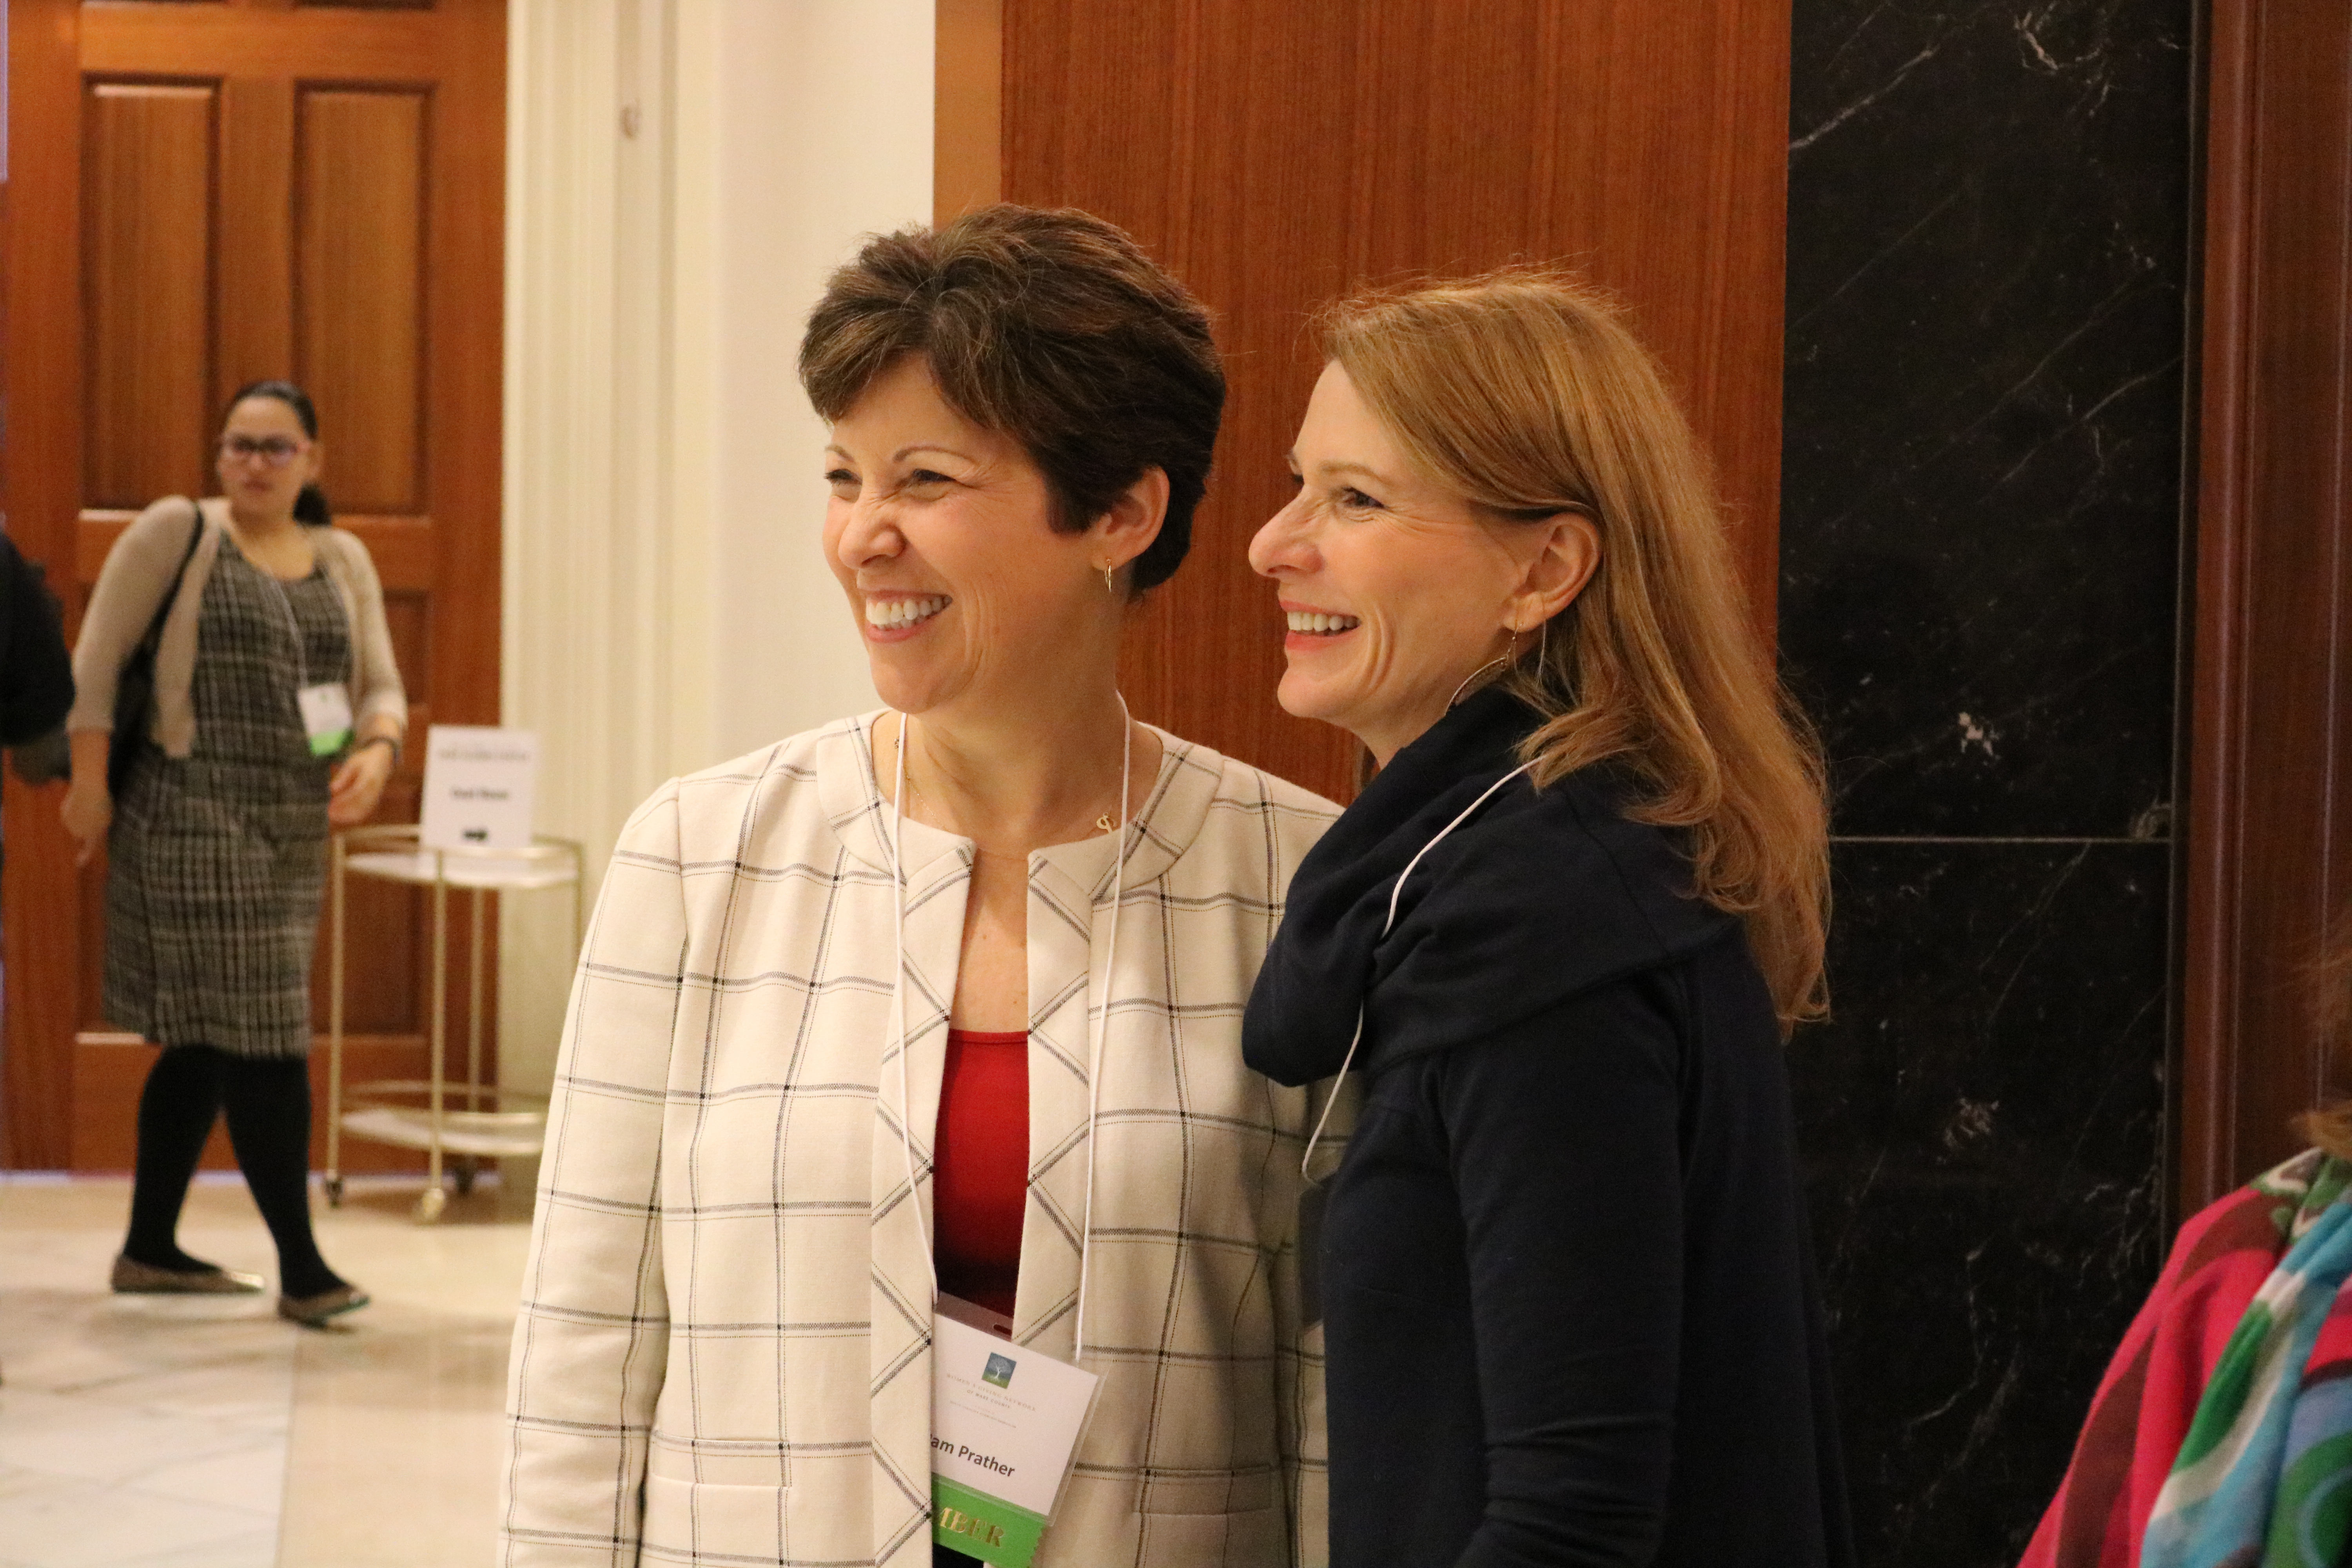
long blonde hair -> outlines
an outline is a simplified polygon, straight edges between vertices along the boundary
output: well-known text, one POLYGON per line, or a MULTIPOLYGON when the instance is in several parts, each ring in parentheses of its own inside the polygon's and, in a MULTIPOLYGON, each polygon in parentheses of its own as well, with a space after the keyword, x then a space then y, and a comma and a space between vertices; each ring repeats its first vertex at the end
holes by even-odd
POLYGON ((1607 759, 1630 769, 1647 788, 1631 813, 1646 823, 1685 830, 1698 897, 1741 918, 1785 1030, 1827 1011, 1822 957, 1828 910, 1827 817, 1822 762, 1811 728, 1778 681, 1731 564, 1723 515, 1705 458, 1658 366, 1604 294, 1572 276, 1519 268, 1471 279, 1349 297, 1319 314, 1322 347, 1420 468, 1502 526, 1579 511, 1601 535, 1601 564, 1579 597, 1527 643, 1504 681, 1547 719, 1522 746, 1538 787, 1607 759))

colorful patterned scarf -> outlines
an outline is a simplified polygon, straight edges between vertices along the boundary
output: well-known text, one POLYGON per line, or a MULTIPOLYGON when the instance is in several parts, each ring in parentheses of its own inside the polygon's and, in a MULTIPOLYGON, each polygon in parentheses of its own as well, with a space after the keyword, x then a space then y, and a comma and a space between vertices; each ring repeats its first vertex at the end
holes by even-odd
POLYGON ((2312 1151, 2273 1170, 2186 1224, 2161 1278, 2106 1372, 2064 1481, 2022 1560, 2022 1568, 2339 1568, 2352 1536, 2352 1167, 2312 1151))

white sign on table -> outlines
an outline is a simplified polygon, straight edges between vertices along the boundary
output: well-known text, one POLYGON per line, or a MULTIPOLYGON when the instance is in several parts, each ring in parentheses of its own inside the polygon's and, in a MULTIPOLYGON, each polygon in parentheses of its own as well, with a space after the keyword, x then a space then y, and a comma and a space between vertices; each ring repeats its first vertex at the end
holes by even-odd
POLYGON ((532 731, 435 724, 428 731, 419 842, 427 849, 484 848, 505 849, 527 847, 531 844, 538 739, 532 731))

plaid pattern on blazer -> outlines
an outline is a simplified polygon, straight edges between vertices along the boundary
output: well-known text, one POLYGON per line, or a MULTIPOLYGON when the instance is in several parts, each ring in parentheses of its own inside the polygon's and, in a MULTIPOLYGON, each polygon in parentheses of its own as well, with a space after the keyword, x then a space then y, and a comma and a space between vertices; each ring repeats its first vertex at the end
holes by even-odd
MULTIPOLYGON (((970 842, 909 820, 904 826, 907 1067, 921 1228, 909 1199, 891 1005, 890 814, 874 776, 869 714, 667 784, 631 817, 609 869, 570 1004, 510 1376, 501 1562, 511 1566, 649 1564, 929 1564, 929 1160, 971 863, 970 842)), ((1164 734, 1164 763, 1130 833, 1100 1092, 1085 1363, 1105 1381, 1041 1562, 1074 1568, 1271 1568, 1322 1560, 1320 1335, 1299 1323, 1296 1234, 1305 1121, 1320 1100, 1271 1084, 1242 1065, 1240 1019, 1295 866, 1337 811, 1318 796, 1164 734)), ((1104 1004, 1114 846, 1108 835, 1033 856, 1028 897, 1030 1163, 1014 1338, 1065 1359, 1073 1352, 1086 1174, 1091 1011, 1104 1004)))

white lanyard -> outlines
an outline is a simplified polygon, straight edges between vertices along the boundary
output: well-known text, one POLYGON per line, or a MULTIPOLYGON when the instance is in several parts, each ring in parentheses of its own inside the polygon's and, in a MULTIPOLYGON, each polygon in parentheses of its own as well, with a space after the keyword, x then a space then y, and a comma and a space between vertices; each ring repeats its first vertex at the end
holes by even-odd
MULTIPOLYGON (((1091 1022, 1087 1163, 1074 1363, 1084 1356, 1097 1143, 1096 1132, 1105 1040, 1112 1001, 1128 835, 1128 799, 1131 782, 1132 723, 1122 694, 1118 699, 1122 718, 1122 769, 1118 818, 1112 909, 1101 1008, 1091 1022)), ((892 1028, 898 1047, 902 1148, 913 1210, 930 1280, 933 1310, 936 1314, 939 1292, 936 1265, 923 1211, 911 1146, 911 1111, 905 1012, 905 884, 900 844, 911 718, 901 712, 896 757, 891 840, 895 952, 892 1028)))
POLYGON ((275 574, 247 561, 271 585, 284 611, 293 636, 298 677, 296 689, 297 705, 310 752, 315 756, 331 756, 347 747, 352 738, 352 721, 348 687, 340 679, 314 686, 308 680, 306 637, 286 585, 275 574))
MULTIPOLYGON (((1494 783, 1417 851, 1396 879, 1379 940, 1384 940, 1393 927, 1404 882, 1420 862, 1433 848, 1506 785, 1536 765, 1532 761, 1520 765, 1494 783)), ((1360 1001, 1354 1031, 1342 1062, 1333 1080, 1333 1088, 1311 1133, 1301 1163, 1301 1178, 1307 1178, 1309 1162, 1325 1127, 1361 1039, 1365 1018, 1364 1005, 1360 1001)))
POLYGON ((290 595, 284 583, 274 573, 254 563, 256 572, 270 584, 284 611, 293 636, 298 674, 297 689, 310 686, 307 676, 307 649, 305 634, 290 601, 290 595))

